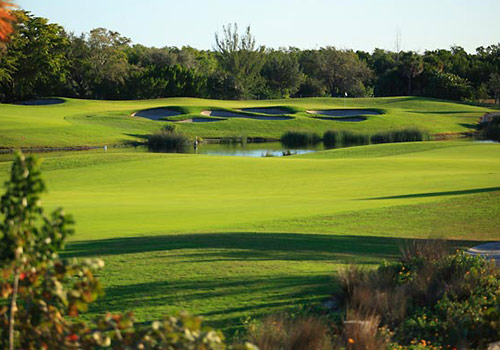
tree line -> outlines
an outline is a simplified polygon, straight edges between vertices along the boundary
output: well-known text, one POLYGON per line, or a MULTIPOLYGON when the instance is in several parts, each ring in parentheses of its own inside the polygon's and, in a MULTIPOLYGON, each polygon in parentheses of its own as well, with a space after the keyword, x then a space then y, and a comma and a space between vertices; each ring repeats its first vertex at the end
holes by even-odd
POLYGON ((352 97, 413 95, 455 100, 471 101, 493 99, 500 104, 500 44, 477 48, 475 53, 469 53, 457 45, 449 49, 430 50, 420 53, 409 51, 396 52, 380 49, 369 52, 339 49, 329 46, 313 50, 302 50, 295 48, 272 49, 257 45, 249 27, 240 33, 236 24, 224 26, 221 34, 216 34, 213 50, 199 50, 188 46, 156 48, 133 43, 119 33, 102 28, 98 28, 78 36, 68 32, 61 26, 25 11, 13 11, 16 21, 8 42, 0 48, 0 102, 15 102, 39 97, 54 96, 100 99, 143 99, 180 96, 225 99, 261 99, 324 96, 348 96, 352 97))

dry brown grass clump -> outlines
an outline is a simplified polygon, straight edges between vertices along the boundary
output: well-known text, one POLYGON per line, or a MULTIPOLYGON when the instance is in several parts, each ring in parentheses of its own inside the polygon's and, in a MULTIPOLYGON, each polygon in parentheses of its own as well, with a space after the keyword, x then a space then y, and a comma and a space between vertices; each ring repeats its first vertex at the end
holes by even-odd
POLYGON ((250 329, 249 341, 254 344, 261 350, 333 350, 333 343, 328 325, 321 320, 315 317, 301 317, 293 319, 282 315, 275 315, 267 318, 260 324, 250 329))
POLYGON ((369 316, 361 312, 352 309, 347 311, 346 317, 346 321, 344 322, 343 339, 346 344, 348 349, 353 350, 381 350, 386 349, 389 343, 390 339, 389 337, 381 332, 379 328, 380 322, 380 316, 372 315, 369 316))

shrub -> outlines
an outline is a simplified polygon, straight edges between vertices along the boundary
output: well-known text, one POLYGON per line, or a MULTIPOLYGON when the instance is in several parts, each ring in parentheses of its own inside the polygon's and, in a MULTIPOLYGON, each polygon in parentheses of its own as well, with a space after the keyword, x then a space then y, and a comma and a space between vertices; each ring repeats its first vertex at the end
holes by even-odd
POLYGON ((370 136, 367 134, 357 133, 349 131, 343 131, 329 130, 324 133, 323 137, 323 141, 325 146, 330 148, 345 147, 361 145, 366 145, 370 143, 370 136))
POLYGON ((396 130, 384 132, 377 133, 371 136, 371 143, 376 144, 383 143, 406 142, 416 142, 429 140, 431 138, 427 132, 414 128, 405 128, 407 129, 396 130))
POLYGON ((336 130, 329 130, 324 133, 323 138, 323 142, 325 146, 325 147, 332 148, 342 147, 343 145, 343 140, 341 132, 336 130))
POLYGON ((394 339, 407 346, 423 341, 423 343, 432 342, 433 346, 466 347, 481 349, 488 343, 497 340, 499 330, 498 323, 500 316, 500 270, 491 262, 481 257, 473 257, 464 252, 450 253, 447 243, 434 240, 426 242, 420 240, 406 244, 402 249, 402 257, 398 262, 382 264, 377 270, 368 271, 352 267, 341 272, 338 276, 342 291, 340 295, 348 309, 360 320, 376 317, 380 320, 381 324, 390 328, 394 339))
POLYGON ((474 92, 471 83, 466 79, 454 74, 435 71, 428 72, 428 80, 423 92, 424 97, 425 96, 451 100, 469 100, 473 98, 474 92))
POLYGON ((161 131, 147 137, 147 145, 149 150, 155 152, 170 152, 174 153, 176 152, 180 153, 185 150, 189 143, 189 139, 185 136, 174 132, 166 131, 161 131))
POLYGON ((500 142, 500 115, 496 116, 494 116, 479 124, 480 134, 483 139, 498 141, 500 142))
POLYGON ((380 318, 375 315, 366 315, 354 310, 349 310, 347 313, 343 331, 343 339, 346 344, 348 349, 353 350, 382 350, 387 348, 390 338, 379 330, 380 318))
POLYGON ((366 134, 355 133, 348 131, 343 131, 342 134, 343 146, 347 147, 352 146, 362 145, 366 145, 370 143, 370 136, 366 134))
POLYGON ((400 245, 400 257, 403 262, 409 263, 415 259, 415 258, 419 258, 430 261, 434 261, 442 259, 450 255, 451 249, 449 242, 441 239, 426 239, 424 240, 405 240, 403 244, 400 245))
POLYGON ((332 340, 329 327, 317 317, 303 317, 293 318, 282 315, 276 315, 265 318, 260 324, 252 326, 249 330, 249 341, 257 346, 261 350, 301 350, 305 349, 310 350, 332 350, 332 340))
POLYGON ((162 130, 166 132, 170 132, 172 133, 177 132, 178 127, 177 125, 173 123, 169 123, 164 126, 162 130))
POLYGON ((280 140, 283 145, 287 147, 305 147, 317 144, 321 141, 321 137, 317 134, 313 132, 299 131, 288 131, 284 134, 283 134, 280 140))
POLYGON ((401 286, 396 286, 393 280, 393 275, 392 271, 368 271, 355 266, 351 266, 339 272, 339 281, 342 291, 341 298, 345 306, 353 312, 362 317, 371 317, 375 314, 385 324, 391 326, 396 324, 404 319, 406 312, 406 308, 408 301, 406 288, 401 286))

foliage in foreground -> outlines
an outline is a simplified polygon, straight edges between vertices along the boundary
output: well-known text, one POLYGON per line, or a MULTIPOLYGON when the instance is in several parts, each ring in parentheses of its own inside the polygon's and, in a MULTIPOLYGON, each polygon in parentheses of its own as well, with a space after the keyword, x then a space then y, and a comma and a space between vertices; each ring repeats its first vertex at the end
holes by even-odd
POLYGON ((500 270, 490 261, 461 252, 449 255, 444 248, 433 242, 424 244, 418 243, 405 249, 399 262, 382 265, 377 271, 366 271, 353 266, 342 273, 339 280, 343 291, 342 298, 345 303, 347 312, 356 312, 360 321, 376 316, 391 331, 393 340, 404 346, 412 346, 416 344, 448 347, 482 349, 489 343, 499 340, 500 323, 500 270))
POLYGON ((337 277, 342 290, 334 296, 335 312, 322 310, 322 316, 315 311, 293 316, 289 315, 274 315, 248 326, 248 338, 262 350, 282 349, 287 350, 303 349, 320 350, 331 350, 335 349, 362 350, 486 349, 488 345, 500 339, 500 271, 493 262, 458 251, 452 255, 444 242, 431 240, 422 242, 412 241, 403 248, 399 261, 383 264, 376 270, 366 270, 356 266, 347 267, 337 277))
MULTIPOLYGON (((2 274, 0 278, 0 345, 2 349, 23 349, 27 350, 44 349, 188 349, 221 350, 226 348, 222 334, 202 326, 201 319, 184 313, 144 326, 135 326, 132 314, 115 315, 107 314, 90 324, 77 319, 78 314, 83 311, 102 294, 102 287, 95 275, 96 271, 104 266, 101 260, 61 260, 57 252, 63 248, 67 237, 73 233, 71 217, 58 210, 46 217, 43 212, 40 196, 45 189, 36 159, 19 155, 13 163, 10 180, 6 182, 7 192, 1 197, 0 210, 4 220, 0 225, 0 267, 2 274)), ((254 348, 250 343, 240 347, 250 350, 254 348)))

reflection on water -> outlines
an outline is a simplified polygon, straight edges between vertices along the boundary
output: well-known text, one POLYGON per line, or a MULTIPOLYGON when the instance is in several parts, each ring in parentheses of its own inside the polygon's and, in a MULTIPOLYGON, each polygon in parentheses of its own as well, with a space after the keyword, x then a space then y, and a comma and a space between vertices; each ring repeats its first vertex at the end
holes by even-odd
POLYGON ((186 150, 186 153, 193 153, 210 155, 229 156, 258 157, 272 156, 279 157, 284 155, 303 154, 322 150, 326 149, 321 145, 304 148, 294 149, 287 148, 283 146, 278 142, 272 142, 270 143, 258 143, 236 144, 200 144, 196 150, 192 147, 186 150))

